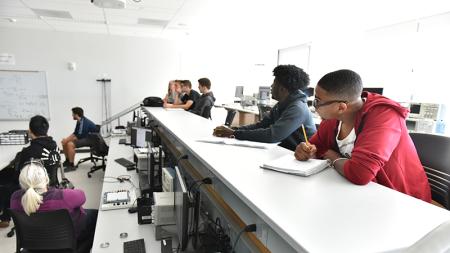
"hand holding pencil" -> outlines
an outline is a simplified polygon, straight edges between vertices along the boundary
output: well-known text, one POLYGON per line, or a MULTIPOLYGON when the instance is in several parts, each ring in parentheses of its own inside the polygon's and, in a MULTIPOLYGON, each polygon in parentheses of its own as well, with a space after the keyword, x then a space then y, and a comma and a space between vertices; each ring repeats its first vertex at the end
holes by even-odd
POLYGON ((303 134, 305 141, 306 142, 302 142, 296 147, 295 154, 294 154, 296 159, 298 160, 305 161, 311 158, 315 158, 315 155, 317 151, 316 145, 309 143, 303 123, 301 127, 301 129, 302 127, 303 134))

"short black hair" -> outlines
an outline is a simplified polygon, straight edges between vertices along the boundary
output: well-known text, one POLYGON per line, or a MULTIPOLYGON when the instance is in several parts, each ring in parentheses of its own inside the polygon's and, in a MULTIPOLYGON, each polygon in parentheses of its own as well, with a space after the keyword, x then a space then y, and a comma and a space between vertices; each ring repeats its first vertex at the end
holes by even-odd
POLYGON ((294 65, 280 65, 275 67, 273 71, 273 75, 275 76, 275 80, 289 91, 292 92, 300 89, 303 90, 308 86, 310 81, 309 76, 304 70, 294 65))
POLYGON ((78 115, 79 117, 83 117, 84 116, 84 112, 82 108, 78 107, 74 107, 73 109, 72 107, 72 113, 78 115))
POLYGON ((192 85, 190 81, 188 80, 184 80, 182 81, 181 82, 182 86, 189 86, 187 87, 192 88, 192 85))
POLYGON ((361 95, 363 86, 361 77, 356 72, 347 69, 343 69, 328 73, 324 76, 318 81, 318 85, 323 89, 329 93, 343 99, 353 100, 359 98, 361 95))
POLYGON ((29 126, 30 131, 36 136, 47 136, 48 131, 49 127, 49 124, 46 118, 40 115, 35 115, 37 116, 34 116, 30 119, 29 126))
POLYGON ((200 85, 209 89, 211 88, 211 81, 207 78, 200 78, 198 81, 200 85))

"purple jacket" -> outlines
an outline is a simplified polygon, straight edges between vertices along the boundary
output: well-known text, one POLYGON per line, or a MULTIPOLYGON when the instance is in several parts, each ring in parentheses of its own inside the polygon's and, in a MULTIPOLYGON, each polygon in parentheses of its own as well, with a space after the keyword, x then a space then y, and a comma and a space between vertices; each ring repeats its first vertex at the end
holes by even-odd
MULTIPOLYGON (((82 207, 86 200, 84 192, 80 190, 50 188, 47 192, 43 194, 43 202, 40 206, 37 212, 42 212, 55 210, 62 209, 67 209, 74 223, 76 235, 78 237, 82 224, 86 215, 82 207)), ((25 193, 23 189, 14 192, 11 198, 10 207, 13 210, 19 211, 23 211, 23 208, 21 202, 22 195, 25 193)))

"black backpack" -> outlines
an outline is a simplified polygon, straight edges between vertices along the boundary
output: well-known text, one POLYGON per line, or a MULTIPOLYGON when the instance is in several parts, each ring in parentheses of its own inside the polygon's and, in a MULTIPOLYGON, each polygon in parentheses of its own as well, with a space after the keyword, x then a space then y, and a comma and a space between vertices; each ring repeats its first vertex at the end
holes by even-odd
POLYGON ((143 104, 144 106, 153 107, 162 107, 163 105, 163 100, 159 97, 147 97, 143 100, 143 104))

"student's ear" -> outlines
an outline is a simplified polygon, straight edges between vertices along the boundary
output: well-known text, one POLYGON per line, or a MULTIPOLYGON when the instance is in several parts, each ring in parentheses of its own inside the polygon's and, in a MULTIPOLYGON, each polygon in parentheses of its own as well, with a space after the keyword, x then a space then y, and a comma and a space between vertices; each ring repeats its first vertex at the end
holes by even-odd
POLYGON ((347 103, 339 103, 338 109, 339 113, 342 113, 346 112, 346 111, 348 107, 347 103))

